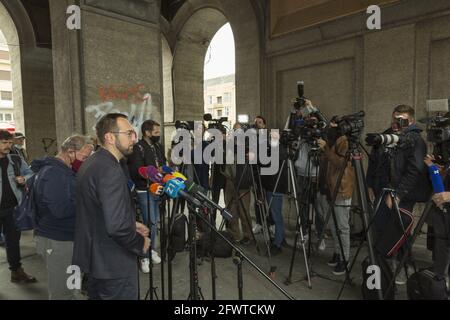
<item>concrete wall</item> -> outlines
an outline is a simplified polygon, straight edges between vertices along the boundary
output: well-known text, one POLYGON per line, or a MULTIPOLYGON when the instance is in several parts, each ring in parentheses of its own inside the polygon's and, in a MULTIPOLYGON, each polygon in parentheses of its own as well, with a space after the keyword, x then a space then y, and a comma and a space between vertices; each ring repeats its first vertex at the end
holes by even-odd
POLYGON ((282 126, 292 106, 291 99, 296 97, 296 80, 305 80, 305 94, 329 116, 362 110, 366 111, 366 132, 379 131, 389 125, 389 119, 393 108, 401 102, 415 106, 418 117, 425 115, 425 99, 450 98, 450 22, 450 2, 438 0, 432 1, 410 0, 382 8, 382 30, 372 31, 366 29, 367 14, 363 13, 323 24, 319 26, 272 39, 266 38, 265 53, 265 74, 263 89, 263 114, 267 115, 272 126, 282 126))
MULTIPOLYGON (((153 20, 152 15, 142 20, 132 18, 139 13, 132 10, 137 8, 130 7, 119 16, 103 9, 86 6, 83 10, 82 27, 82 37, 85 95, 85 107, 86 130, 92 133, 96 122, 104 113, 113 112, 120 112, 128 114, 133 125, 138 132, 143 121, 150 118, 161 122, 162 92, 162 84, 161 39, 157 19, 153 20)), ((151 12, 158 11, 156 17, 159 17, 159 10, 155 2, 144 2, 146 10, 151 12)))

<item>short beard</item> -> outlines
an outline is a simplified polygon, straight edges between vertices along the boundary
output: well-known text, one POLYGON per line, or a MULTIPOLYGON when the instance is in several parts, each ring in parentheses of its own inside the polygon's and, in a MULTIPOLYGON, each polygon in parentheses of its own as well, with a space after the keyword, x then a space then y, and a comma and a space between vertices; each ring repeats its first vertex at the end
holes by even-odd
POLYGON ((117 141, 116 142, 116 147, 124 157, 131 155, 133 153, 133 149, 124 148, 119 145, 117 141))

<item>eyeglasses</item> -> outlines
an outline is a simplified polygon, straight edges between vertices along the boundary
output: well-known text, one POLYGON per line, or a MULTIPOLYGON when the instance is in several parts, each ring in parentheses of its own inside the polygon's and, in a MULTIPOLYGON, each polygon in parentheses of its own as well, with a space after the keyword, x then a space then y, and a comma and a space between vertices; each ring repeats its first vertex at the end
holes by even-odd
POLYGON ((119 134, 126 134, 128 138, 136 138, 137 136, 136 132, 133 130, 130 130, 126 131, 114 131, 110 133, 119 134))

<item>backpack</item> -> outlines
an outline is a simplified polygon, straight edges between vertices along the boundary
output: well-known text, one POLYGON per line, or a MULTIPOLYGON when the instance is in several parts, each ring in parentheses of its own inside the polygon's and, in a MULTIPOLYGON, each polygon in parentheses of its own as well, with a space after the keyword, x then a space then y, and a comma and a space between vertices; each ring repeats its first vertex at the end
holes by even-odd
POLYGON ((409 300, 448 300, 446 289, 446 285, 445 278, 440 278, 433 272, 431 270, 423 269, 418 272, 414 273, 407 281, 407 292, 409 300))
POLYGON ((37 224, 35 219, 37 210, 36 205, 34 199, 34 185, 38 174, 34 174, 31 178, 27 180, 22 200, 20 204, 15 207, 13 215, 16 226, 20 231, 33 230, 37 224))
POLYGON ((173 217, 173 223, 171 229, 171 233, 169 238, 169 242, 168 253, 170 262, 175 256, 177 254, 175 253, 184 251, 186 244, 187 237, 186 230, 188 222, 187 218, 184 214, 180 213, 173 217))

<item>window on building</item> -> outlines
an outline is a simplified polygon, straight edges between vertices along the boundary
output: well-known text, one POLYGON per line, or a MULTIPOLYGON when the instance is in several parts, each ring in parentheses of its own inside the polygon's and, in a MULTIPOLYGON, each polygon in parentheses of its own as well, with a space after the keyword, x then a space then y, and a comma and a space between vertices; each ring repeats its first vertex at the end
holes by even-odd
POLYGON ((3 122, 4 121, 4 117, 3 113, 0 113, 0 121, 3 122))
POLYGON ((6 113, 5 116, 5 121, 9 122, 7 121, 12 121, 13 119, 13 117, 11 113, 6 113))
POLYGON ((213 97, 212 96, 208 96, 208 103, 210 106, 213 102, 213 97))
POLYGON ((225 116, 229 116, 229 107, 225 107, 225 116))
POLYGON ((0 70, 0 80, 4 80, 9 81, 11 80, 11 73, 10 71, 0 70))
POLYGON ((218 118, 222 117, 222 110, 217 110, 217 117, 220 117, 218 118))
POLYGON ((230 92, 226 92, 225 94, 224 92, 224 102, 231 102, 231 94, 230 92))
POLYGON ((0 98, 1 100, 12 101, 12 92, 8 91, 1 91, 0 94, 0 98))
POLYGON ((217 99, 217 104, 222 104, 222 96, 218 96, 217 99))

